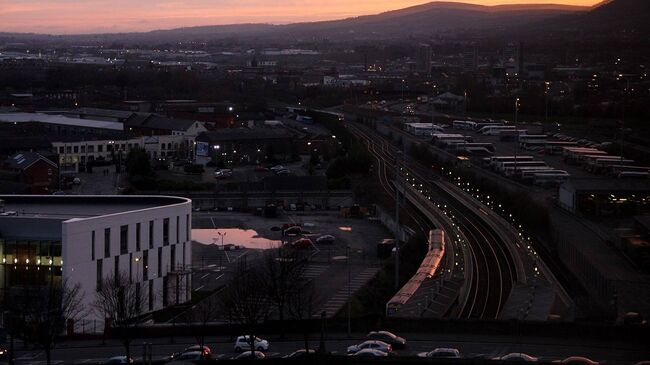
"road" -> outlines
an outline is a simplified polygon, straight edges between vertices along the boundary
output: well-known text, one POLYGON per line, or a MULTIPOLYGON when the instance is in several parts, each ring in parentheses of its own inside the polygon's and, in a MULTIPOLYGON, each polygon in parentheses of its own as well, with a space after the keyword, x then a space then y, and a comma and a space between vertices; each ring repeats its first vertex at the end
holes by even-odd
MULTIPOLYGON (((438 193, 448 204, 449 213, 455 220, 467 239, 471 254, 468 258, 469 264, 473 266, 473 274, 469 280, 468 301, 457 311, 456 316, 463 318, 470 318, 493 319, 497 318, 509 295, 514 283, 517 279, 515 263, 508 246, 489 224, 485 224, 482 217, 473 210, 466 207, 465 203, 445 191, 443 191, 430 181, 440 179, 418 163, 405 159, 403 164, 404 178, 406 182, 419 189, 429 189, 438 193)), ((385 142, 382 137, 363 125, 349 122, 347 124, 352 132, 369 146, 369 150, 378 159, 383 160, 382 165, 387 169, 394 165, 395 157, 399 154, 398 149, 385 142)), ((427 198, 422 194, 422 200, 427 198)))
MULTIPOLYGON (((482 357, 492 358, 514 352, 522 352, 548 360, 554 360, 576 355, 588 357, 597 360, 605 360, 612 364, 629 364, 650 358, 650 351, 641 345, 615 342, 588 342, 578 339, 559 339, 524 337, 459 334, 417 334, 401 333, 408 341, 407 349, 395 351, 397 356, 416 356, 419 352, 430 351, 437 347, 457 347, 465 358, 482 357)), ((110 357, 122 355, 125 350, 115 339, 102 344, 100 340, 89 340, 62 343, 54 350, 52 356, 54 364, 84 364, 101 362, 110 357)), ((153 359, 161 360, 173 353, 196 343, 197 339, 191 337, 176 338, 172 344, 168 338, 146 339, 151 344, 153 359)), ((271 343, 267 356, 279 357, 305 347, 304 341, 300 335, 293 335, 282 340, 260 335, 271 343)), ((325 342, 326 350, 334 354, 344 355, 347 347, 363 341, 363 333, 353 333, 351 339, 342 333, 329 333, 325 342)), ((226 336, 206 338, 206 345, 211 348, 216 358, 227 359, 237 355, 233 350, 233 339, 226 336)), ((24 350, 16 350, 16 363, 20 365, 44 365, 44 354, 40 351, 24 350)), ((133 341, 132 356, 136 361, 141 358, 143 339, 133 341)), ((319 343, 319 334, 313 334, 310 338, 310 347, 316 348, 319 343)))

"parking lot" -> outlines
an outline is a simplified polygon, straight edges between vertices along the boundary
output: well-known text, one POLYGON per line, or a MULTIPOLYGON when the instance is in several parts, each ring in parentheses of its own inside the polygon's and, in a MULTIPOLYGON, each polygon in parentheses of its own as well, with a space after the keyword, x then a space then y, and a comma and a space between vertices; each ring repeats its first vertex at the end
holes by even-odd
POLYGON ((250 214, 234 212, 195 212, 193 218, 193 265, 195 272, 193 280, 194 289, 212 289, 227 282, 228 274, 241 265, 255 265, 256 260, 265 249, 273 249, 279 247, 282 242, 291 242, 304 237, 309 238, 314 244, 302 250, 308 257, 308 262, 302 277, 315 281, 317 290, 314 313, 319 313, 324 310, 328 316, 333 316, 346 303, 348 298, 375 276, 379 270, 381 262, 376 253, 376 246, 382 239, 392 237, 381 223, 362 218, 340 218, 337 212, 329 212, 292 212, 276 218, 267 218, 250 214), (306 232, 301 235, 282 237, 281 232, 272 230, 271 227, 280 227, 284 224, 299 224, 306 232), (332 235, 335 239, 332 244, 317 244, 316 239, 323 235, 332 235))

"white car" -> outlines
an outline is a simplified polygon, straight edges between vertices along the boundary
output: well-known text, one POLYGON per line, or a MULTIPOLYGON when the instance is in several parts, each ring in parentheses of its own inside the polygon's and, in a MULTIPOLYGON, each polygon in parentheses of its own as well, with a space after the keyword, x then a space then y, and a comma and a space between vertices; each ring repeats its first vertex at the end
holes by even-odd
MULTIPOLYGON (((235 352, 241 352, 246 350, 250 350, 251 346, 249 339, 251 337, 247 335, 245 336, 238 336, 235 342, 234 347, 235 352)), ((260 351, 268 351, 269 347, 268 341, 255 336, 254 342, 254 346, 255 350, 260 351)))
POLYGON ((369 357, 385 357, 389 355, 388 353, 380 350, 367 348, 359 351, 350 355, 350 356, 369 357))
POLYGON ((437 348, 432 351, 420 353, 418 355, 419 357, 434 358, 460 358, 460 350, 453 348, 437 348))
POLYGON ((73 180, 73 184, 76 185, 80 185, 81 183, 81 179, 79 177, 75 177, 73 180))
POLYGON ((357 345, 348 346, 347 351, 348 354, 353 354, 365 349, 369 349, 378 350, 389 354, 392 350, 392 346, 382 341, 374 340, 369 340, 357 345))
POLYGON ((507 362, 537 362, 538 360, 537 358, 524 353, 510 353, 494 359, 495 360, 499 360, 507 362))
POLYGON ((270 170, 275 172, 281 170, 285 169, 285 167, 281 165, 278 165, 271 167, 270 170))

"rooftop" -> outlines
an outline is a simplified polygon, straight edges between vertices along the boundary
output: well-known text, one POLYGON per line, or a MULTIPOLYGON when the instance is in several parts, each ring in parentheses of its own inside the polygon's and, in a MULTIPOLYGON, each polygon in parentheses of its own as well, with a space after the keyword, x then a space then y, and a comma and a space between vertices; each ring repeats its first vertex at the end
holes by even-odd
POLYGON ((163 206, 186 203, 189 199, 169 196, 126 196, 118 195, 112 196, 104 195, 100 196, 82 195, 0 195, 0 199, 4 204, 4 212, 17 212, 16 216, 0 216, 0 219, 8 219, 24 217, 61 219, 63 220, 88 218, 112 214, 128 212, 163 206))
POLYGON ((88 119, 83 119, 67 117, 62 115, 51 115, 40 113, 24 113, 18 112, 16 113, 0 113, 0 122, 9 123, 41 122, 42 123, 63 125, 92 128, 119 130, 123 130, 123 123, 105 121, 88 119))
POLYGON ((243 140, 259 140, 282 139, 292 138, 294 135, 284 128, 270 127, 268 128, 229 128, 206 132, 199 135, 199 139, 203 141, 207 141, 212 143, 224 141, 243 140))

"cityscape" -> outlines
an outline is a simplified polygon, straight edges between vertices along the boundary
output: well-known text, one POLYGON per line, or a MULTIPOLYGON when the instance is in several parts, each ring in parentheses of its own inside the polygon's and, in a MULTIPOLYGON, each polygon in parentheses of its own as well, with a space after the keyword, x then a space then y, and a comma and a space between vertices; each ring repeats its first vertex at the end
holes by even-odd
POLYGON ((482 364, 645 365, 650 363, 650 83, 650 0, 556 0, 557 4, 523 0, 425 1, 205 1, 1 0, 0 15, 0 364, 16 365, 273 363, 278 364, 482 364))

